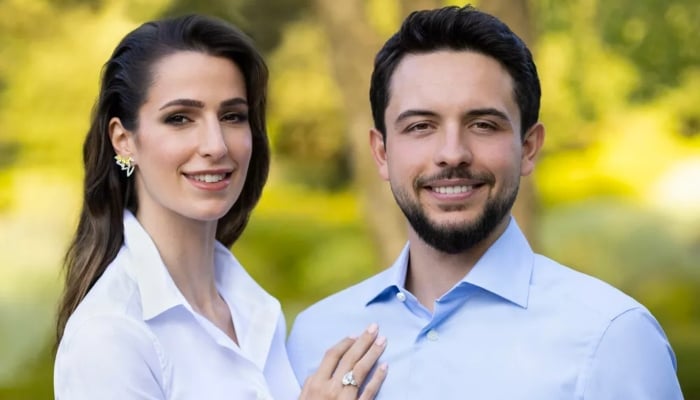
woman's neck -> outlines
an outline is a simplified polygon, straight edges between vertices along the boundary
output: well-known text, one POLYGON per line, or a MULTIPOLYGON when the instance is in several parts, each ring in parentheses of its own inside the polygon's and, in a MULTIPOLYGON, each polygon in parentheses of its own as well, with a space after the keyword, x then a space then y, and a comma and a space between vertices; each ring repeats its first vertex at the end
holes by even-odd
POLYGON ((191 219, 172 213, 165 215, 155 215, 156 213, 144 212, 137 214, 137 218, 154 242, 163 261, 175 284, 192 308, 196 312, 209 320, 236 343, 238 342, 231 313, 226 302, 217 289, 215 279, 215 249, 217 221, 199 221, 191 219))
POLYGON ((174 282, 183 295, 194 308, 206 308, 219 297, 215 284, 215 271, 214 264, 216 221, 199 221, 191 219, 172 213, 165 215, 155 215, 156 213, 138 210, 137 218, 154 242, 160 255, 174 282))

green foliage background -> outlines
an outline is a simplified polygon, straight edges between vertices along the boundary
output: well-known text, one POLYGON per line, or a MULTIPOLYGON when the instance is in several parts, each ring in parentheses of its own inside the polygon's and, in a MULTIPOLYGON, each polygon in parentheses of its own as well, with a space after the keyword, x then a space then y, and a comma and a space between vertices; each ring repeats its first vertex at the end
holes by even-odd
MULTIPOLYGON (((0 0, 0 399, 52 399, 52 341, 55 305, 61 287, 60 262, 77 219, 81 188, 81 148, 102 64, 121 37, 146 19, 192 11, 212 13, 235 22, 251 34, 265 52, 272 72, 269 124, 274 156, 271 180, 245 234, 233 250, 263 286, 282 300, 289 324, 298 311, 310 303, 382 269, 375 242, 361 211, 348 154, 345 107, 331 69, 331 53, 311 0, 281 0, 258 2, 251 0, 0 0)), ((537 250, 562 262, 603 279, 629 293, 646 305, 662 323, 676 352, 682 386, 687 399, 700 399, 700 202, 700 2, 692 0, 530 0, 537 40, 533 48, 543 84, 542 118, 547 128, 545 150, 536 172, 537 250)), ((400 20, 398 0, 365 0, 366 15, 384 39, 400 20)))

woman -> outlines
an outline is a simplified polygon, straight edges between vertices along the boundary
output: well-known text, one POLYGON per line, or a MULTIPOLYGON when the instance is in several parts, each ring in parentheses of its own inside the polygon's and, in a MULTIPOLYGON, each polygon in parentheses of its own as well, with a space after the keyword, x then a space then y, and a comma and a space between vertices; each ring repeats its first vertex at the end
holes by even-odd
POLYGON ((228 250, 242 232, 260 195, 268 174, 269 154, 265 123, 267 72, 265 63, 248 38, 237 29, 217 19, 197 15, 146 23, 123 38, 104 67, 99 95, 83 151, 85 167, 84 202, 77 231, 66 257, 66 285, 59 312, 57 328, 58 347, 54 376, 57 399, 217 399, 374 398, 387 369, 381 365, 371 377, 367 376, 385 346, 374 324, 356 339, 345 339, 331 349, 314 376, 307 381, 300 395, 284 346, 285 324, 279 303, 256 284, 228 250), (357 385, 367 381, 361 395, 357 385))

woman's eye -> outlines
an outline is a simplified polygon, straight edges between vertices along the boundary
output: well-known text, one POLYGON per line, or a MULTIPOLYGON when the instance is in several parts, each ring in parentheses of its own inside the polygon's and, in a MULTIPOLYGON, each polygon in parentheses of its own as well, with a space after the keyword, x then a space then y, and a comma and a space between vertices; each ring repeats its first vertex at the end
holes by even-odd
POLYGON ((176 125, 182 125, 188 122, 190 122, 190 119, 184 115, 180 114, 176 114, 169 116, 165 119, 165 123, 167 124, 176 125))
POLYGON ((246 122, 248 119, 248 115, 244 113, 229 113, 224 115, 221 119, 224 121, 235 123, 246 122))

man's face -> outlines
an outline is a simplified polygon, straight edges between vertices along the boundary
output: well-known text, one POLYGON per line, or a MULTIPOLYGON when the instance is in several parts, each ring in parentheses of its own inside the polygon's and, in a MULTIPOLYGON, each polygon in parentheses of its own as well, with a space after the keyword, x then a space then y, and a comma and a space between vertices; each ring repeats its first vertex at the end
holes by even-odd
POLYGON ((373 129, 370 138, 373 151, 381 176, 389 181, 395 198, 419 238, 439 251, 453 254, 468 250, 487 239, 494 240, 507 226, 509 213, 517 194, 520 177, 530 173, 534 165, 534 158, 542 143, 543 129, 539 123, 529 130, 523 142, 520 133, 520 114, 514 95, 514 84, 510 75, 495 59, 476 52, 443 50, 430 53, 406 55, 397 66, 390 81, 390 98, 385 112, 386 142, 382 140, 381 133, 373 129))

